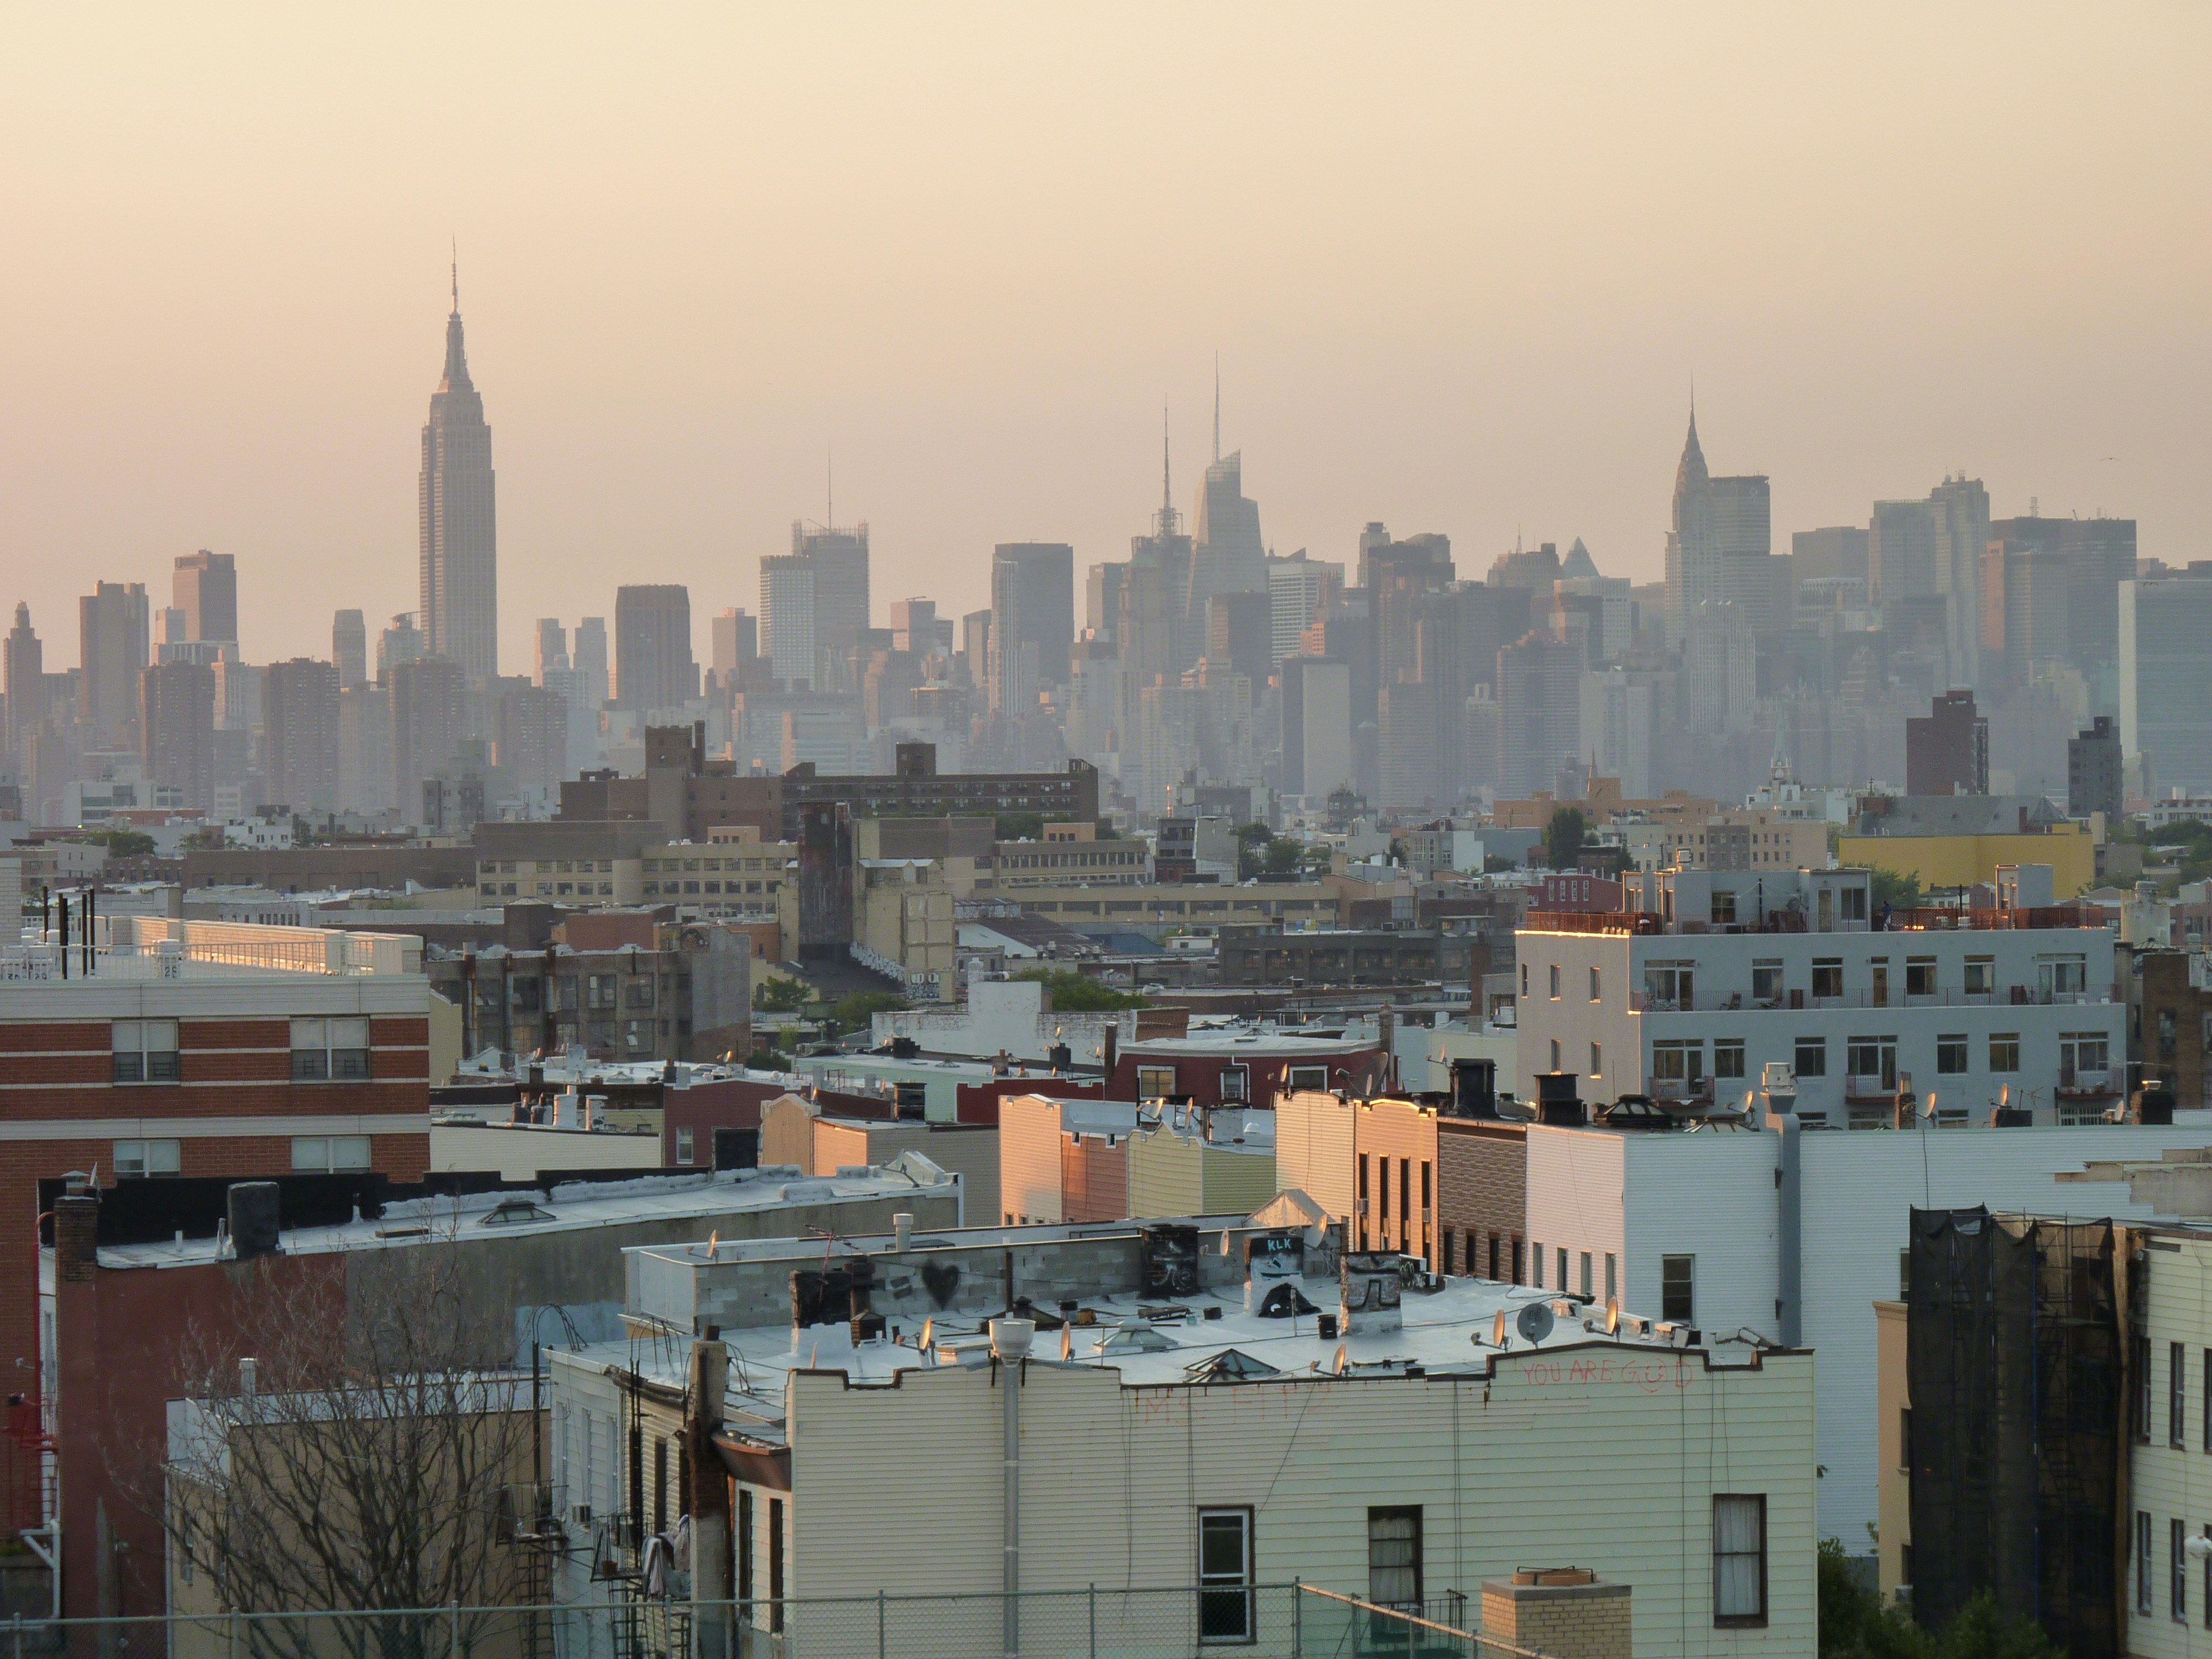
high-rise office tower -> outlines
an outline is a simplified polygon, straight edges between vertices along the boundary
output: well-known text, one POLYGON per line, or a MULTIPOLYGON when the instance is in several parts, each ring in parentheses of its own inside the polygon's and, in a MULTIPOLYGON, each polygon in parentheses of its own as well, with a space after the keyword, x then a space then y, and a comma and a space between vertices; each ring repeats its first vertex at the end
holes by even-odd
POLYGON ((1121 611, 1121 598, 1128 568, 1127 562, 1112 562, 1092 564, 1086 574, 1085 626, 1096 639, 1114 641, 1121 611))
POLYGON ((1268 558, 1267 567, 1270 614, 1270 656, 1274 665, 1299 653, 1301 637, 1334 598, 1342 593, 1346 570, 1341 563, 1310 560, 1303 548, 1287 558, 1268 558))
POLYGON ((46 720, 46 695, 42 642, 32 625, 27 602, 17 602, 13 625, 4 641, 5 730, 0 732, 7 753, 21 761, 24 753, 24 733, 46 720))
POLYGON ((817 637, 815 607, 817 572, 812 562, 796 551, 789 555, 764 556, 760 562, 760 625, 764 654, 771 659, 774 676, 794 690, 801 681, 816 690, 817 637))
POLYGON ((367 635, 363 614, 360 610, 341 610, 335 613, 332 634, 333 659, 341 690, 351 690, 368 682, 367 635))
POLYGON ((1179 684, 1181 674, 1204 649, 1203 614, 1194 623, 1186 615, 1194 545, 1172 502, 1170 471, 1164 447, 1163 495, 1149 535, 1132 537, 1131 556, 1118 582, 1118 608, 1115 633, 1122 661, 1123 716, 1121 728, 1126 751, 1136 731, 1139 702, 1146 690, 1165 684, 1179 684))
MULTIPOLYGON (((490 437, 481 395, 473 386, 465 361, 456 271, 452 312, 447 323, 444 372, 422 429, 419 492, 420 617, 426 653, 452 659, 471 680, 494 678, 497 671, 495 491, 490 437)), ((402 799, 402 812, 417 811, 420 804, 402 799)))
MULTIPOLYGON (((557 793, 560 783, 568 777, 568 717, 566 699, 557 687, 507 681, 497 700, 495 738, 497 764, 507 772, 515 787, 557 793)), ((574 670, 552 669, 556 683, 574 670)))
POLYGON ((2177 787, 2190 797, 2212 793, 2212 566, 2192 564, 2186 574, 2140 578, 2124 583, 2118 588, 2118 683, 2122 740, 2126 759, 2139 771, 2147 796, 2177 787))
POLYGON ((337 757, 339 800, 343 808, 368 814, 381 813, 396 806, 392 754, 393 726, 391 689, 379 684, 366 684, 341 691, 339 700, 337 757))
POLYGON ((80 599, 81 649, 77 714, 86 726, 87 748, 134 750, 139 749, 139 675, 148 664, 150 647, 150 610, 143 585, 99 582, 94 593, 80 599))
POLYGON ((990 706, 994 713, 1020 714, 1033 711, 1040 691, 1066 684, 1073 630, 1073 548, 1064 544, 1000 544, 994 549, 992 568, 990 706))
POLYGON ((1989 535, 2063 560, 2067 575, 2068 656, 2104 696, 2118 653, 2118 592, 2121 583, 2135 579, 2136 569, 2136 522, 2132 520, 2106 518, 2063 519, 2028 516, 1991 521, 1989 535))
POLYGON ((193 641, 224 641, 235 642, 238 639, 236 573, 233 556, 203 550, 177 557, 174 563, 173 605, 184 613, 184 639, 193 641))
POLYGON ((1978 643, 1981 670, 1988 684, 2023 686, 2038 663, 2066 659, 2069 655, 2069 571, 2064 556, 2003 538, 1991 538, 1984 550, 1980 583, 1981 622, 1978 643))
POLYGON ((809 678, 816 690, 848 690, 841 682, 848 659, 870 623, 870 532, 866 521, 845 529, 793 521, 791 551, 787 558, 762 560, 761 622, 770 640, 768 653, 775 660, 778 678, 809 678), (811 659, 805 666, 791 667, 802 634, 811 635, 811 659), (787 616, 780 623, 773 611, 775 592, 785 594, 787 616), (797 568, 807 573, 803 583, 791 580, 797 568), (770 567, 773 562, 780 568, 772 589, 770 567), (788 652, 783 642, 787 636, 793 644, 788 652))
POLYGON ((2084 819, 2094 813, 2103 812, 2108 830, 2120 822, 2124 804, 2124 770, 2122 742, 2117 721, 2109 716, 2095 715, 2090 726, 2069 741, 2069 815, 2084 819))
POLYGON ((609 701, 611 691, 607 631, 604 617, 586 617, 580 619, 572 635, 570 655, 571 666, 582 677, 585 694, 589 700, 589 712, 594 714, 609 701))
POLYGON ((264 770, 267 799, 301 815, 339 807, 340 697, 339 673, 335 665, 304 657, 268 665, 263 680, 264 770))
POLYGON ((557 618, 539 618, 535 624, 533 638, 533 682, 544 686, 547 670, 565 670, 570 667, 567 632, 557 618))
POLYGON ((209 666, 185 660, 175 660, 142 669, 140 678, 142 754, 149 778, 157 787, 177 790, 176 804, 185 809, 205 809, 212 805, 214 785, 214 673, 209 666))
POLYGON ((622 707, 636 711, 674 710, 698 695, 697 671, 692 653, 688 589, 680 584, 623 586, 617 589, 615 622, 617 700, 622 707))
POLYGON ((1719 602, 1735 602, 1754 629, 1779 625, 1788 618, 1773 617, 1784 586, 1771 567, 1771 492, 1765 474, 1714 477, 1710 474, 1699 442, 1692 409, 1674 487, 1666 549, 1666 609, 1669 643, 1680 644, 1698 605, 1719 602))
MULTIPOLYGON (((712 618, 711 666, 719 684, 726 690, 734 684, 744 666, 757 660, 759 654, 758 620, 741 607, 729 607, 712 618)), ((902 606, 928 606, 927 600, 901 601, 892 605, 894 631, 900 630, 902 606)), ((895 641, 898 649, 912 648, 901 641, 895 641)))
POLYGON ((1864 582, 1869 579, 1869 534, 1866 527, 1854 526, 1826 527, 1792 533, 1792 579, 1798 583, 1815 580, 1844 579, 1864 582))
POLYGON ((1272 618, 1269 595, 1262 591, 1217 594, 1209 604, 1206 657, 1210 662, 1249 679, 1255 687, 1264 690, 1277 665, 1271 659, 1272 618))
POLYGON ((1938 588, 1947 598, 1947 636, 1950 657, 1950 682, 1954 685, 1972 687, 1981 683, 1980 639, 1983 603, 1980 582, 1984 555, 1990 538, 1990 515, 1988 493, 1981 480, 1948 476, 1930 494, 1929 503, 1935 533, 1935 556, 1938 588))
POLYGON ((391 671, 400 663, 418 659, 427 653, 426 641, 412 613, 403 613, 394 616, 390 625, 380 633, 376 659, 376 683, 388 685, 391 671))
MULTIPOLYGON (((938 649, 936 606, 934 601, 921 597, 891 602, 890 615, 892 649, 923 657, 938 649)), ((732 613, 741 617, 743 612, 732 613)))
POLYGON ((1455 575, 1448 537, 1425 533, 1363 550, 1363 578, 1375 627, 1377 669, 1381 684, 1410 684, 1435 678, 1424 670, 1419 630, 1431 607, 1431 598, 1450 586, 1455 575))
POLYGON ((390 674, 394 799, 403 823, 420 823, 426 821, 424 785, 451 761, 466 732, 467 677, 459 664, 444 657, 427 656, 394 665, 390 674))
POLYGON ((960 622, 960 635, 957 665, 972 688, 981 690, 988 688, 990 657, 990 639, 993 614, 988 609, 963 614, 960 622))
POLYGON ((1551 787, 1561 765, 1576 761, 1581 733, 1580 693, 1584 665, 1577 647, 1532 633, 1500 651, 1496 673, 1500 746, 1498 791, 1504 798, 1519 799, 1551 787))
POLYGON ((1911 795, 1989 794, 1989 720, 1978 712, 1972 690, 1947 691, 1933 699, 1929 715, 1906 720, 1906 791, 1911 795))
POLYGON ((1200 621, 1215 593, 1267 591, 1266 550, 1261 538, 1257 505, 1242 494, 1240 452, 1217 459, 1207 468, 1200 492, 1194 532, 1185 616, 1200 621))

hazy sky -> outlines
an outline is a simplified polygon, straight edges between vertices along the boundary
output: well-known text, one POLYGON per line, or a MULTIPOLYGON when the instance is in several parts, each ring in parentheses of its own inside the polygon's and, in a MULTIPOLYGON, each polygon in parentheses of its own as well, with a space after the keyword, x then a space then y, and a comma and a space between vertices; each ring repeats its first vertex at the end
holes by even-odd
POLYGON ((531 618, 609 612, 619 581, 688 582, 702 650, 708 614, 757 600, 757 559, 823 509, 824 451, 835 446, 837 517, 872 522, 876 606, 918 592, 955 611, 985 603, 992 542, 1067 539, 1082 566, 1121 556, 1158 501, 1161 404, 1173 405, 1177 504, 1187 510, 1210 444, 1212 363, 1223 362, 1224 428, 1275 549, 1345 558, 1363 521, 1449 532, 1463 575, 1514 541, 1584 538, 1605 572, 1655 579, 1692 377, 1712 469, 1771 474, 1777 544, 1963 469, 1987 481, 1995 510, 2133 514, 2147 555, 2210 557, 2212 11, 2168 7, 1114 6, 11 8, 0 54, 0 601, 29 600, 54 669, 76 661, 76 597, 95 578, 144 580, 165 603, 173 556, 204 545, 237 556, 247 658, 327 653, 333 607, 414 608, 419 429, 441 364, 449 235, 498 471, 502 665, 526 672, 531 618))

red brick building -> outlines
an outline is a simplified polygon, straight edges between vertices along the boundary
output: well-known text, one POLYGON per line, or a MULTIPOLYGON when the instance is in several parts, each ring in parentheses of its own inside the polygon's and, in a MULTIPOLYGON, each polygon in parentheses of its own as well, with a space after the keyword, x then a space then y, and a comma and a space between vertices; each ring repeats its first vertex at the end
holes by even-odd
POLYGON ((1298 1089, 1372 1093, 1386 1086, 1388 1075, 1382 1049, 1372 1042, 1266 1031, 1202 1031, 1188 1036, 1132 1042, 1120 1047, 1105 1094, 1111 1100, 1133 1101, 1188 1096, 1192 1104, 1272 1107, 1279 1096, 1298 1089))
MULTIPOLYGON (((421 1181, 428 1161, 429 993, 416 940, 393 936, 122 917, 102 926, 112 945, 88 951, 71 945, 65 979, 57 945, 29 945, 0 951, 0 1362, 35 1408, 52 1356, 41 1353, 38 1182, 84 1170, 105 1187, 126 1180, 374 1170, 401 1181, 421 1181)), ((14 1437, 0 1443, 5 1489, 20 1504, 39 1491, 38 1448, 14 1437)))

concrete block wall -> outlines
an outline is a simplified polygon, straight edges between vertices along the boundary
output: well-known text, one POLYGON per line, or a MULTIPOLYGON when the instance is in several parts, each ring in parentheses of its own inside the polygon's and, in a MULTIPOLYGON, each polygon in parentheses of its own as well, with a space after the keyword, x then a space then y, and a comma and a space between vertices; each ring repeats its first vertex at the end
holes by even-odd
POLYGON ((1559 1659, 1632 1659, 1631 1588, 1627 1583, 1593 1578, 1584 1583, 1550 1585, 1489 1580, 1482 1583, 1482 1634, 1488 1639, 1559 1659))

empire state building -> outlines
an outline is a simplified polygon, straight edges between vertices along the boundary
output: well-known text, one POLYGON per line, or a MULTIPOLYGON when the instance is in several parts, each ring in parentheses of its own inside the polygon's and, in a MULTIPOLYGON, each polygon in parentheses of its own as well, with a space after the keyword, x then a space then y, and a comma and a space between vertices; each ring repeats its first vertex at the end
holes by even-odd
POLYGON ((444 375, 433 397, 422 434, 419 489, 421 621, 425 653, 454 659, 472 681, 497 675, 495 472, 481 396, 471 382, 465 359, 455 270, 453 310, 447 322, 444 375))

